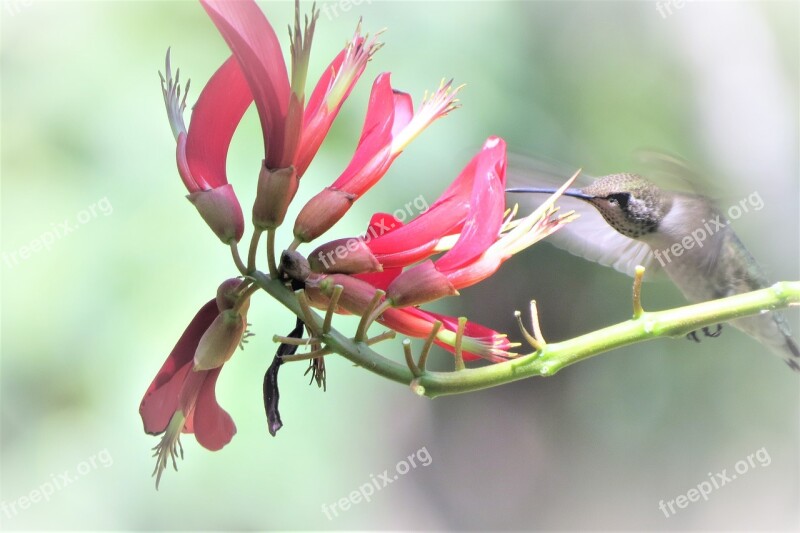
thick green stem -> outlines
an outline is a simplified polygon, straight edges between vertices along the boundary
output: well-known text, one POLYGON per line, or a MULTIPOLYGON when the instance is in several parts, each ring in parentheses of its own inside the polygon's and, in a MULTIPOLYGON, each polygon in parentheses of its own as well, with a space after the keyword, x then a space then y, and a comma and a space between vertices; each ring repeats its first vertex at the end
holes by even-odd
MULTIPOLYGON (((407 365, 395 362, 375 352, 365 344, 355 342, 333 329, 321 338, 327 347, 363 368, 397 382, 413 385, 416 392, 431 397, 462 393, 483 389, 534 376, 551 376, 565 367, 606 351, 659 337, 680 337, 700 328, 734 319, 800 304, 800 281, 778 283, 768 288, 713 301, 657 312, 644 312, 637 318, 561 342, 548 343, 542 351, 497 364, 454 372, 425 372, 416 379, 407 365)), ((295 295, 278 280, 273 280, 258 271, 254 276, 257 284, 298 316, 303 313, 295 295)), ((324 320, 314 312, 313 318, 321 329, 324 320)))

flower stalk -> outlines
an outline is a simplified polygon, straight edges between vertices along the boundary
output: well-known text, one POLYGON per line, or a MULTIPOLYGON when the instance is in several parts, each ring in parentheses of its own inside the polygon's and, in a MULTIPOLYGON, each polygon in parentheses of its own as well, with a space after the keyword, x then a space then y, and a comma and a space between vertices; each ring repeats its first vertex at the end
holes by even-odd
MULTIPOLYGON (((327 349, 340 354, 355 364, 380 376, 410 386, 413 381, 417 391, 431 398, 480 390, 535 376, 551 376, 566 367, 599 354, 636 343, 663 337, 679 338, 696 329, 726 321, 800 304, 800 281, 778 282, 768 288, 707 302, 657 312, 645 312, 637 318, 623 322, 564 341, 548 343, 541 351, 496 364, 453 372, 438 372, 426 371, 416 378, 406 364, 396 362, 353 340, 333 328, 320 337, 327 349)), ((305 315, 294 293, 278 280, 273 280, 261 273, 255 273, 253 277, 257 284, 296 315, 312 321, 318 329, 322 328, 323 318, 312 311, 309 315, 305 315)))

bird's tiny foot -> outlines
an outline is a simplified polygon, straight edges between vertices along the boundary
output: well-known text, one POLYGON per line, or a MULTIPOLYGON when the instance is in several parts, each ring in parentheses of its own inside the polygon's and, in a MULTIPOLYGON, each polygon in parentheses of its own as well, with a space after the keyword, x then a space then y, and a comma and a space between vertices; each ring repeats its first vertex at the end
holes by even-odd
POLYGON ((717 324, 715 329, 713 332, 707 327, 702 328, 702 330, 705 335, 705 336, 715 338, 720 336, 721 334, 722 328, 722 324, 717 324))
POLYGON ((690 340, 694 340, 692 341, 699 343, 700 341, 697 336, 697 332, 696 331, 692 331, 686 335, 686 339, 690 340))

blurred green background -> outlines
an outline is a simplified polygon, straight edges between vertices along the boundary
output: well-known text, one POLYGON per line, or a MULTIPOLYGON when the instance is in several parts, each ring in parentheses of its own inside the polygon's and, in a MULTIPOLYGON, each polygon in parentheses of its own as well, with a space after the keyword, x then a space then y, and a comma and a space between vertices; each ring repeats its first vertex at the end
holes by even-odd
MULTIPOLYGON (((531 379, 491 390, 428 401, 335 357, 328 357, 328 391, 309 387, 302 362, 281 371, 283 428, 274 439, 266 431, 260 384, 275 348, 270 336, 290 331, 295 319, 265 296, 255 299, 249 316, 257 336, 225 368, 217 386, 218 399, 237 423, 238 435, 220 452, 210 453, 185 436, 186 458, 153 489, 151 449, 158 439, 143 434, 137 410, 142 394, 189 320, 233 269, 229 256, 184 198, 156 72, 171 45, 174 64, 193 79, 189 102, 228 53, 223 41, 196 2, 2 2, 2 480, 0 519, 4 529, 212 529, 790 529, 799 526, 798 377, 752 340, 733 328, 700 344, 662 339, 602 355, 546 379, 531 379), (658 501, 672 499, 764 447, 772 460, 667 518, 658 501), (424 447, 432 460, 329 521, 322 510, 424 447), (22 259, 20 249, 67 220, 77 229, 22 259), (60 484, 47 501, 21 502, 46 483, 60 484)), ((630 169, 634 149, 651 146, 680 154, 707 171, 724 207, 758 191, 766 208, 737 221, 735 229, 774 280, 798 279, 798 4, 793 2, 683 3, 657 2, 342 2, 324 2, 312 55, 313 80, 351 34, 361 14, 368 32, 386 27, 385 42, 346 105, 304 181, 287 220, 344 168, 358 138, 370 84, 379 71, 392 71, 394 85, 419 98, 443 78, 465 83, 461 108, 420 135, 377 186, 329 233, 331 238, 360 233, 372 211, 393 211, 421 194, 431 203, 491 134, 502 135, 511 149, 600 175, 630 169)), ((464 315, 517 336, 511 313, 537 298, 547 339, 563 339, 626 319, 630 313, 630 279, 541 243, 511 260, 493 278, 434 308, 464 315)), ((244 207, 252 202, 262 144, 255 110, 251 108, 233 142, 228 174, 244 207)), ((645 286, 645 306, 653 310, 683 304, 676 288, 653 284, 645 286)), ((261 4, 283 40, 294 7, 285 1, 261 4)), ((291 225, 286 224, 278 244, 289 244, 291 225)), ((793 330, 800 335, 797 309, 790 312, 793 330)), ((399 343, 381 347, 400 359, 399 343)), ((351 332, 356 323, 341 318, 339 328, 351 332)))

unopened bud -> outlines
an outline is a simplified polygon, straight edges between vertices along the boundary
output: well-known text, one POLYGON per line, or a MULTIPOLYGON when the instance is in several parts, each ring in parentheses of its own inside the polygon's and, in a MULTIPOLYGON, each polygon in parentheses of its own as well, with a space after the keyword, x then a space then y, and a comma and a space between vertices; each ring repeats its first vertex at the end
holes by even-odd
POLYGON ((356 315, 363 315, 368 309, 377 290, 374 286, 367 282, 345 274, 332 274, 326 276, 322 276, 314 282, 306 284, 306 293, 310 295, 310 299, 317 301, 323 300, 323 297, 331 298, 335 285, 341 285, 343 289, 338 301, 338 308, 356 315))
POLYGON ((332 227, 349 210, 356 198, 355 194, 327 187, 311 199, 301 210, 295 222, 294 235, 299 242, 311 242, 332 227))
POLYGON ((243 315, 232 310, 225 310, 219 314, 202 336, 194 355, 194 371, 210 370, 221 366, 230 359, 236 348, 240 343, 246 327, 246 320, 243 315))
POLYGON ((202 190, 191 193, 186 197, 196 208, 204 220, 224 244, 229 244, 233 241, 238 242, 244 233, 244 222, 241 208, 231 185, 227 184, 210 190, 202 190))
POLYGON ((383 268, 366 243, 361 238, 345 238, 328 242, 315 249, 309 256, 310 267, 313 271, 323 273, 335 273, 354 274, 376 272, 381 272, 383 268))
POLYGON ((217 306, 220 312, 233 308, 236 302, 236 289, 241 285, 242 281, 236 278, 230 278, 222 283, 218 288, 216 298, 217 306))
POLYGON ((299 182, 294 166, 275 170, 268 170, 264 162, 259 175, 256 197, 253 208, 253 222, 256 227, 263 230, 276 228, 283 223, 289 205, 297 192, 299 182))
POLYGON ((448 296, 456 295, 459 293, 445 275, 438 271, 431 259, 426 261, 400 274, 387 288, 387 299, 391 301, 394 307, 401 307, 416 306, 448 296))

